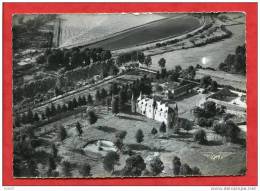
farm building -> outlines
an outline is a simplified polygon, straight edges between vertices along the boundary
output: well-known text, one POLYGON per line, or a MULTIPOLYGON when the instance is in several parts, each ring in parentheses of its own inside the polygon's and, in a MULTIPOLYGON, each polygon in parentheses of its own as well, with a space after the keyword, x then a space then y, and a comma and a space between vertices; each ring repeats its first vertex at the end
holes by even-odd
POLYGON ((246 115, 246 101, 245 94, 238 92, 232 91, 227 88, 224 88, 206 98, 206 101, 212 101, 216 103, 216 106, 220 107, 223 106, 226 108, 227 112, 232 113, 238 115, 246 115))
POLYGON ((192 92, 193 88, 194 88, 194 84, 193 83, 189 83, 182 85, 178 82, 166 82, 162 84, 156 84, 157 88, 159 85, 162 89, 162 92, 165 98, 166 97, 168 99, 175 99, 192 92))

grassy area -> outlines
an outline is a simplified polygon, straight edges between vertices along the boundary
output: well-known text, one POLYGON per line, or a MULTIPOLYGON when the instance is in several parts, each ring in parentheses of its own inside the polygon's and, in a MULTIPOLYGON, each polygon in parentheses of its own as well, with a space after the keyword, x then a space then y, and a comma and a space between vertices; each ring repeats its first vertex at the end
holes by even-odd
MULTIPOLYGON (((124 140, 124 144, 129 146, 134 151, 141 154, 144 159, 158 151, 161 159, 163 161, 165 168, 161 176, 173 176, 172 169, 172 160, 174 155, 180 156, 182 163, 187 163, 192 167, 196 166, 200 168, 203 175, 236 175, 246 164, 246 150, 239 145, 228 143, 222 144, 220 137, 214 134, 214 132, 206 129, 209 145, 200 145, 194 142, 192 133, 199 127, 196 127, 188 133, 182 132, 178 135, 169 135, 160 133, 154 137, 150 132, 153 127, 159 129, 160 123, 140 115, 121 113, 116 116, 107 111, 106 108, 99 107, 95 110, 99 117, 98 121, 93 125, 87 124, 85 119, 80 115, 71 116, 61 121, 65 126, 69 135, 69 136, 58 148, 58 154, 75 165, 79 165, 88 162, 92 168, 92 173, 94 177, 98 177, 111 176, 103 169, 102 160, 102 156, 96 153, 86 153, 78 152, 89 142, 95 140, 103 139, 113 141, 116 132, 124 130, 128 132, 124 140), (77 121, 81 122, 84 126, 83 130, 83 134, 80 138, 76 134, 75 126, 71 125, 77 121), (142 129, 144 136, 144 140, 141 144, 137 144, 135 140, 135 134, 138 129, 142 129), (219 158, 213 156, 219 156, 219 158)), ((119 169, 124 166, 124 162, 128 155, 120 154, 120 163, 115 169, 119 169)), ((77 170, 73 170, 73 177, 79 176, 77 170)), ((54 124, 49 124, 48 127, 52 128, 54 124)), ((54 133, 52 137, 56 137, 54 133)))

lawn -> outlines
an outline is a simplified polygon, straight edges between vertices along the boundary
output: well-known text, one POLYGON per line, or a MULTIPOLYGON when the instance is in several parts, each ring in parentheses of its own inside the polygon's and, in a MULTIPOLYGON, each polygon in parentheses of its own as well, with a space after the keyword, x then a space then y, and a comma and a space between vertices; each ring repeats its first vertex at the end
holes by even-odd
MULTIPOLYGON (((161 123, 137 114, 132 114, 120 113, 116 116, 107 111, 105 107, 99 107, 95 109, 99 119, 94 125, 88 125, 85 119, 80 115, 76 115, 67 118, 60 122, 65 125, 69 136, 63 143, 60 143, 58 154, 75 165, 79 165, 88 162, 92 168, 92 173, 94 177, 98 177, 111 176, 103 169, 102 162, 102 156, 96 153, 83 153, 80 151, 88 142, 100 139, 113 140, 117 131, 126 130, 127 134, 124 140, 124 144, 129 146, 136 152, 142 155, 144 159, 160 151, 159 154, 161 159, 164 164, 165 168, 161 176, 173 176, 172 169, 172 161, 174 154, 180 157, 182 163, 187 163, 192 167, 196 166, 199 167, 203 175, 237 175, 242 168, 246 166, 246 150, 239 145, 228 143, 222 144, 220 137, 216 135, 210 130, 206 129, 207 135, 210 145, 200 145, 194 142, 192 134, 198 127, 196 127, 188 133, 182 131, 180 135, 169 135, 160 133, 155 136, 151 135, 151 130, 154 126, 158 130, 161 123), (75 133, 75 126, 68 125, 74 123, 79 120, 83 125, 83 135, 79 138, 75 133), (135 134, 138 129, 142 130, 144 134, 144 140, 140 145, 135 142, 135 134)), ((124 161, 129 156, 121 154, 120 157, 120 164, 115 168, 120 170, 124 165, 124 161)), ((79 176, 77 170, 73 170, 73 177, 79 176)), ((41 128, 53 128, 53 123, 41 128)), ((53 134, 52 141, 55 137, 55 134, 53 134)))

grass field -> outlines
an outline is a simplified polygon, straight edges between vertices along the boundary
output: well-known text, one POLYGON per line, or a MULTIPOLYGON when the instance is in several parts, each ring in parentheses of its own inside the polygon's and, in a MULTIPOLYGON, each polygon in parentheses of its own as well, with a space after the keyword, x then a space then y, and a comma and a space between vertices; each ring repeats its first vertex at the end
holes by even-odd
POLYGON ((170 18, 152 22, 142 26, 127 30, 127 31, 117 35, 111 38, 95 43, 89 47, 101 47, 112 50, 130 47, 138 45, 156 41, 164 38, 176 36, 184 34, 193 30, 200 26, 200 22, 197 18, 190 16, 182 16, 180 17, 170 18))
MULTIPOLYGON (((174 154, 180 157, 182 163, 187 163, 192 167, 196 166, 199 167, 203 175, 207 175, 211 176, 216 175, 238 175, 240 170, 246 166, 246 150, 239 145, 226 143, 227 144, 220 144, 220 137, 215 135, 211 130, 206 130, 210 145, 199 145, 193 141, 192 133, 198 128, 196 127, 188 133, 183 132, 179 135, 172 135, 168 137, 166 134, 159 134, 155 136, 151 135, 151 129, 154 127, 158 129, 160 125, 160 123, 140 115, 134 114, 121 113, 116 116, 107 111, 105 107, 99 107, 95 109, 99 117, 98 121, 93 125, 88 125, 85 119, 78 115, 72 116, 60 121, 66 127, 69 137, 58 147, 59 151, 58 154, 63 157, 63 160, 67 160, 76 165, 80 165, 87 162, 91 164, 92 172, 93 177, 105 177, 111 175, 103 169, 102 160, 102 156, 96 153, 87 152, 87 153, 78 152, 90 141, 102 139, 113 141, 116 131, 126 130, 127 134, 124 140, 124 144, 129 146, 136 152, 140 154, 145 159, 159 151, 160 157, 165 166, 164 170, 161 174, 161 176, 173 176, 172 169, 172 161, 174 154), (83 125, 83 135, 79 138, 75 133, 76 131, 74 126, 68 125, 74 123, 79 120, 83 125), (141 144, 137 144, 135 140, 135 134, 138 129, 142 129, 144 133, 144 140, 141 144), (220 158, 214 158, 214 156, 220 156, 220 158), (105 131, 107 127, 109 131, 105 131)), ((121 169, 124 165, 124 161, 129 156, 120 154, 120 160, 119 165, 114 168, 117 169, 121 169)), ((73 169, 73 176, 77 178, 78 174, 77 169, 73 169)), ((50 124, 41 128, 53 128, 53 124, 50 124)))

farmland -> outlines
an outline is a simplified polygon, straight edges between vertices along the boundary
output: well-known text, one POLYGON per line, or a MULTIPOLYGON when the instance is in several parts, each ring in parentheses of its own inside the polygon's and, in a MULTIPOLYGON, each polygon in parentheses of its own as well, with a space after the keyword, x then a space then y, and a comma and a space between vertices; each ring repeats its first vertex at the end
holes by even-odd
MULTIPOLYGON (((181 35, 191 31, 199 27, 201 24, 199 19, 192 16, 178 15, 180 16, 166 18, 164 19, 156 20, 152 22, 123 30, 105 35, 97 35, 98 33, 94 34, 98 36, 93 39, 88 41, 89 47, 103 47, 104 49, 108 49, 113 50, 131 47, 146 43, 158 41, 158 40, 181 35)), ((73 43, 83 45, 82 41, 84 42, 85 37, 82 35, 73 39, 73 43)), ((73 46, 64 44, 61 46, 73 46)))

